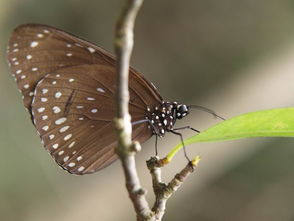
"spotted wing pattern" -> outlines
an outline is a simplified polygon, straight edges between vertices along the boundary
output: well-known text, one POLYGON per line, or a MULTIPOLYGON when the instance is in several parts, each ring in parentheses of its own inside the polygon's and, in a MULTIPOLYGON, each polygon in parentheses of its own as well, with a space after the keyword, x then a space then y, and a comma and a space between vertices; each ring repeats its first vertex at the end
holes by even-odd
MULTIPOLYGON (((117 157, 113 150, 116 144, 116 137, 113 130, 112 120, 115 115, 114 95, 116 88, 115 60, 109 53, 97 46, 60 30, 48 26, 29 24, 22 25, 15 29, 9 42, 8 55, 8 61, 11 67, 11 73, 15 77, 19 89, 24 97, 24 104, 31 114, 34 123, 45 147, 60 166, 71 173, 78 174, 92 173, 112 163, 117 157)), ((157 90, 140 73, 130 68, 130 110, 132 121, 145 120, 147 108, 157 106, 162 100, 157 90)), ((133 139, 143 142, 152 136, 152 131, 146 122, 133 126, 133 139)))

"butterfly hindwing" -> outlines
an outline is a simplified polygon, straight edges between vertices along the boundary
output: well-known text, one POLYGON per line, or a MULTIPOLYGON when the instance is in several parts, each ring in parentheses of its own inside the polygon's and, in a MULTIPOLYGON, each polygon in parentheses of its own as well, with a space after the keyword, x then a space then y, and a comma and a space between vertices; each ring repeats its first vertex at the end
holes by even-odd
MULTIPOLYGON (((64 68, 46 75, 37 85, 32 105, 32 110, 35 125, 46 148, 59 165, 70 172, 79 174, 95 172, 109 164, 116 159, 114 148, 116 144, 116 137, 112 123, 115 113, 114 93, 115 85, 107 81, 109 75, 114 74, 114 72, 110 73, 107 67, 103 70, 103 66, 99 65, 81 65, 74 68, 64 68)), ((135 127, 133 136, 143 142, 151 136, 151 131, 146 130, 146 123, 135 127), (144 136, 136 134, 141 125, 145 131, 144 136)), ((133 112, 134 118, 142 119, 146 110, 130 104, 130 109, 133 112)))

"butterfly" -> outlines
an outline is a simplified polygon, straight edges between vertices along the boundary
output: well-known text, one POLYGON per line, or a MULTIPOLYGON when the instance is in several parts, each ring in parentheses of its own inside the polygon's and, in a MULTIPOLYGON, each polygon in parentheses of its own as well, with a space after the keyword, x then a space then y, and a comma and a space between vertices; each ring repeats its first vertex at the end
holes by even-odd
MULTIPOLYGON (((91 43, 59 29, 45 25, 33 24, 25 24, 17 27, 13 32, 7 48, 7 58, 11 73, 15 79, 18 87, 23 96, 23 104, 28 111, 44 146, 59 166, 71 173, 81 175, 95 172, 109 165, 117 159, 115 148, 117 141, 112 122, 116 112, 115 98, 116 84, 116 62, 115 57, 105 50, 91 43)), ((188 114, 193 105, 189 106, 175 102, 164 101, 155 86, 136 70, 130 67, 129 76, 129 90, 130 94, 129 109, 131 115, 133 131, 132 139, 143 143, 154 135, 162 137, 168 132, 172 132, 178 135, 174 127, 176 120, 181 119, 188 114)), ((195 108, 199 108, 218 116, 209 109, 194 105, 195 108)))

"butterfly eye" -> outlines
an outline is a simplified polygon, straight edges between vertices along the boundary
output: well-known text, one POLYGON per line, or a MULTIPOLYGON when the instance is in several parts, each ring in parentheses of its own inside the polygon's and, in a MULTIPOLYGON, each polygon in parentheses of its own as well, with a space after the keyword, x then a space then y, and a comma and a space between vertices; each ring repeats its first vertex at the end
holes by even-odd
POLYGON ((189 110, 187 106, 182 104, 181 105, 177 105, 176 115, 177 119, 181 119, 186 116, 189 112, 189 110))

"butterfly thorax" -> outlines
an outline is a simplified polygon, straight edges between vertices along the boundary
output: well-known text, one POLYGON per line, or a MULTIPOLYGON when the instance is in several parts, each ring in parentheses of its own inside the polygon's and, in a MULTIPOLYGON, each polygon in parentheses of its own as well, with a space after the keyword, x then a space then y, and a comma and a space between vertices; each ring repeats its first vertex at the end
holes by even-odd
POLYGON ((168 102, 164 101, 159 105, 154 107, 153 109, 147 108, 148 112, 147 114, 147 118, 151 124, 150 127, 153 131, 153 133, 161 137, 162 137, 166 134, 165 133, 170 131, 173 130, 175 123, 177 119, 181 119, 186 116, 189 112, 189 108, 185 105, 183 104, 179 104, 176 102, 168 102))

